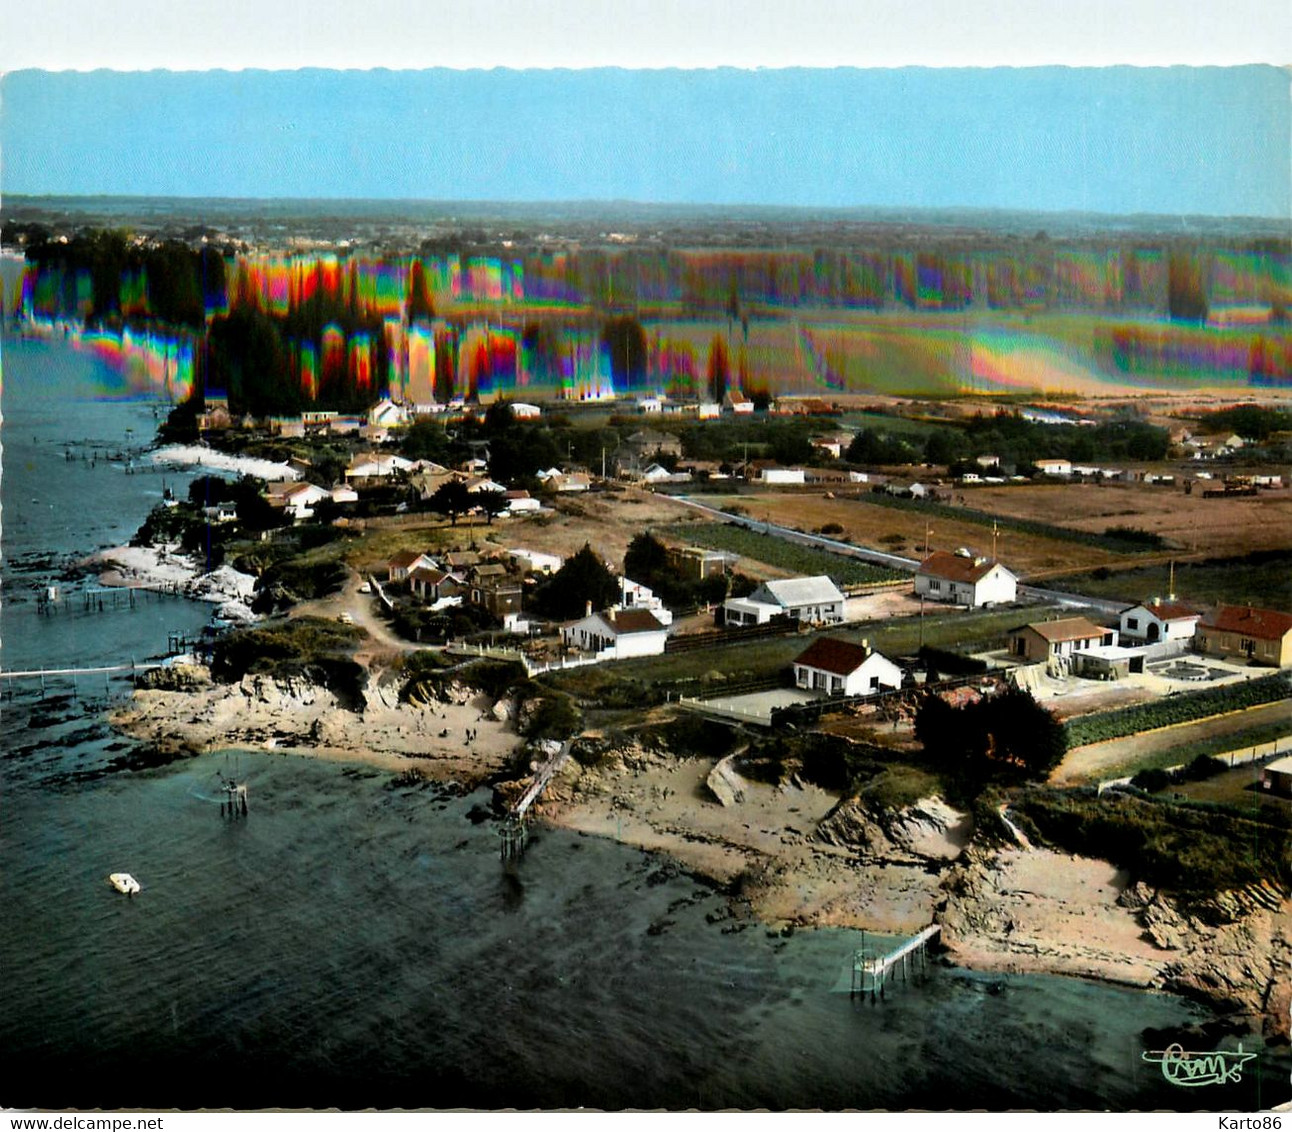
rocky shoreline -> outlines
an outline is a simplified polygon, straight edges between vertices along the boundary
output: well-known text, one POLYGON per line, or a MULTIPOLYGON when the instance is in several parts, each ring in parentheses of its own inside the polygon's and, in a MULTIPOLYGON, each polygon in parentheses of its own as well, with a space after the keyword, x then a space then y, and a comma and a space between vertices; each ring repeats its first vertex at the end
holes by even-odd
MULTIPOLYGON (((694 874, 724 886, 730 897, 727 931, 837 925, 900 937, 938 922, 950 962, 991 972, 1067 975, 1190 995, 1271 1042, 1287 1042, 1292 995, 1292 903, 1271 889, 1223 896, 1189 911, 1137 884, 1107 862, 1026 846, 986 848, 972 842, 972 820, 934 796, 895 811, 876 812, 797 778, 771 785, 742 776, 739 757, 718 759, 673 752, 665 744, 593 734, 586 734, 534 808, 535 815, 556 825, 663 853, 694 874)), ((155 672, 111 724, 137 740, 182 753, 244 747, 366 763, 397 773, 409 771, 474 787, 492 780, 500 806, 520 795, 528 780, 508 777, 532 761, 516 726, 514 703, 454 685, 429 703, 400 703, 397 686, 370 675, 359 712, 345 709, 331 692, 304 681, 247 676, 234 685, 213 685, 205 668, 180 666, 155 672)))

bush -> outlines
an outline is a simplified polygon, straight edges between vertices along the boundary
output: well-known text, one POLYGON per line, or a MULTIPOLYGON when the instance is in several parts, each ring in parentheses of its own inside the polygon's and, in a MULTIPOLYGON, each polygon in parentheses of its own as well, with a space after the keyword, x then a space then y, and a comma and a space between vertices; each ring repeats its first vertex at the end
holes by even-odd
POLYGON ((1147 768, 1138 772, 1131 780, 1131 785, 1148 793, 1156 793, 1165 789, 1174 781, 1174 776, 1166 770, 1159 768, 1147 768))
POLYGON ((521 733, 530 740, 544 739, 564 740, 575 734, 582 727, 582 716, 572 697, 560 692, 545 690, 538 699, 528 701, 537 705, 530 714, 521 733))

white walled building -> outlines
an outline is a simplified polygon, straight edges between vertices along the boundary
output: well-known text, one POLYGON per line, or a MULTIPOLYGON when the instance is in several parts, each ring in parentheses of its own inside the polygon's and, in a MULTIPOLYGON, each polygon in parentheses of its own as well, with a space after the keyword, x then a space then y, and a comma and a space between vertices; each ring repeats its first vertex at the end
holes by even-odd
POLYGON ((562 630, 563 639, 568 646, 611 659, 659 655, 663 653, 668 634, 667 627, 658 620, 651 611, 643 609, 611 610, 600 613, 593 613, 562 630))
POLYGON ((793 663, 796 687, 835 695, 862 695, 901 687, 902 669, 881 654, 870 649, 864 642, 860 645, 829 638, 817 638, 793 663))
POLYGON ((1122 638, 1151 644, 1160 641, 1191 641, 1202 613, 1174 601, 1155 598, 1150 602, 1135 606, 1123 611, 1120 616, 1119 631, 1122 638))
POLYGON ((974 608, 985 605, 1011 603, 1017 599, 1017 578, 997 560, 937 550, 921 563, 915 577, 915 596, 974 608))

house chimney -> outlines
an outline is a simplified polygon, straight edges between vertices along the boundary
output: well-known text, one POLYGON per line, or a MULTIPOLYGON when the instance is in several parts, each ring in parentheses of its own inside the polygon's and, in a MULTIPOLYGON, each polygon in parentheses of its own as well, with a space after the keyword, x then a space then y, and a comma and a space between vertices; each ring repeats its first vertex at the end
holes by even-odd
POLYGON ((870 648, 868 639, 863 638, 860 643, 862 648, 868 656, 870 653, 870 648))
POLYGON ((590 617, 593 612, 593 604, 589 599, 585 604, 585 617, 590 617))

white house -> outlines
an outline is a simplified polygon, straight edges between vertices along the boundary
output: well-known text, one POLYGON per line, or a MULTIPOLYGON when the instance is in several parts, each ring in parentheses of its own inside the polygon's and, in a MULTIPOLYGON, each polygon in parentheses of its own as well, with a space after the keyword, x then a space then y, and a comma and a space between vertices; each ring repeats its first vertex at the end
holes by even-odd
POLYGON ((395 403, 388 398, 384 398, 368 410, 368 425, 387 428, 401 426, 408 423, 408 413, 404 407, 395 403))
POLYGON ((359 497, 355 489, 347 484, 342 483, 332 486, 330 494, 333 503, 340 504, 357 502, 359 497))
POLYGON ((862 695, 901 687, 902 669, 881 654, 870 649, 866 643, 858 644, 830 638, 818 638, 792 662, 796 687, 837 695, 862 695))
POLYGON ((1121 612, 1119 629, 1121 637, 1151 644, 1160 641, 1191 641, 1202 613, 1169 599, 1155 598, 1150 602, 1132 607, 1121 612))
POLYGON ((601 613, 591 613, 581 620, 563 629, 562 634, 566 645, 608 659, 616 659, 663 654, 668 633, 667 627, 660 622, 651 611, 644 609, 612 609, 601 613))
POLYGON ((971 556, 966 552, 935 551, 920 564, 915 577, 915 596, 974 608, 990 604, 1013 603, 1017 595, 1017 578, 995 559, 971 556))
POLYGON ((294 486, 283 495, 285 512, 298 521, 312 516, 314 505, 331 497, 331 493, 325 489, 309 483, 301 483, 294 486))
POLYGON ((1040 473, 1044 475, 1068 477, 1072 475, 1072 466, 1070 461, 1065 459, 1040 459, 1035 461, 1035 466, 1040 473))
POLYGON ((515 419, 526 420, 537 419, 541 417, 541 410, 539 406, 528 403, 516 402, 511 402, 510 406, 512 414, 515 419))
POLYGON ((663 601, 648 587, 622 576, 619 579, 621 595, 619 604, 614 608, 619 609, 648 609, 665 627, 673 623, 673 613, 664 606, 663 601))
POLYGON ((724 604, 724 623, 735 625, 764 623, 776 614, 784 614, 795 620, 806 622, 839 623, 843 621, 844 597, 827 575, 763 582, 745 599, 729 599, 724 604))
POLYGON ((388 562, 388 579, 391 583, 406 581, 414 569, 434 570, 438 569, 438 565, 434 559, 423 553, 409 550, 397 552, 388 562))
POLYGON ((407 471, 413 468, 413 462, 395 455, 375 454, 366 454, 355 458, 345 472, 345 479, 376 478, 388 477, 402 471, 407 471))
POLYGON ((711 402, 701 402, 698 406, 697 412, 698 418, 702 420, 719 418, 721 414, 721 405, 711 402))
POLYGON ((535 573, 552 574, 559 570, 563 564, 563 559, 559 556, 522 548, 517 548, 506 551, 509 558, 524 571, 535 573))
POLYGON ((514 490, 505 492, 508 504, 508 514, 516 514, 530 512, 536 512, 541 510, 541 501, 529 495, 528 491, 520 490, 514 490))
POLYGON ((644 397, 638 400, 637 405, 638 410, 644 414, 654 414, 661 413, 664 405, 660 397, 644 397))

